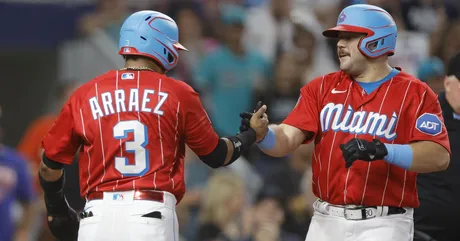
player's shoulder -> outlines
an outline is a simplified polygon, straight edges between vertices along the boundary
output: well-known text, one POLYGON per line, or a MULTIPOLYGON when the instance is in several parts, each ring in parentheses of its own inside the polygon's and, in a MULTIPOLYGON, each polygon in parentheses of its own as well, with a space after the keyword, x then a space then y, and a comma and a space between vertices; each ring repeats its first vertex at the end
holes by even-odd
POLYGON ((412 75, 399 68, 397 68, 401 71, 394 77, 394 83, 397 84, 402 84, 406 86, 410 86, 410 92, 408 92, 412 95, 416 95, 421 97, 425 95, 427 95, 432 96, 436 98, 436 95, 432 89, 424 82, 412 75))
POLYGON ((194 90, 194 88, 184 81, 182 80, 176 79, 172 77, 167 77, 167 80, 168 82, 177 94, 179 99, 182 99, 190 95, 195 95, 199 94, 194 90))
POLYGON ((321 91, 321 89, 333 88, 334 87, 343 79, 345 74, 341 71, 336 71, 338 72, 332 72, 324 75, 318 76, 311 80, 306 84, 302 87, 301 91, 304 91, 308 89, 315 89, 321 91))
POLYGON ((109 71, 97 76, 90 80, 82 84, 77 88, 74 91, 72 96, 82 95, 92 89, 95 88, 95 85, 100 82, 109 79, 115 79, 116 77, 117 71, 113 70, 111 70, 109 71))

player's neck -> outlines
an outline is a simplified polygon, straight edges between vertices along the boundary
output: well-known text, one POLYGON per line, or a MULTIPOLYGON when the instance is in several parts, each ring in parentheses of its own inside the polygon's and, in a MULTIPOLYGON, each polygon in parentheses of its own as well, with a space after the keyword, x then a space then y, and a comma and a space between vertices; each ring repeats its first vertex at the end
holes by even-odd
POLYGON ((378 81, 384 78, 392 71, 392 67, 388 65, 389 64, 385 62, 383 63, 375 63, 369 64, 365 70, 360 74, 353 76, 353 80, 360 82, 368 82, 366 83, 374 82, 378 81))
POLYGON ((153 70, 153 71, 161 74, 165 74, 165 71, 157 64, 153 61, 148 60, 148 59, 139 58, 137 59, 127 59, 125 63, 125 68, 140 69, 147 68, 153 70))

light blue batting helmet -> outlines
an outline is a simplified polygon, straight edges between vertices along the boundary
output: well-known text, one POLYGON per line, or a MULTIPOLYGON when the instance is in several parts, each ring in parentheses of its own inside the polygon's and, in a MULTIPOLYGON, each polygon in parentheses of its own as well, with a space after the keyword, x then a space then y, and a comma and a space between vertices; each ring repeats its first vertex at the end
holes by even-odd
POLYGON ((159 63, 166 70, 171 70, 177 65, 179 57, 179 50, 188 50, 178 42, 179 38, 178 28, 176 22, 168 16, 159 12, 146 10, 137 12, 128 17, 123 24, 120 31, 119 48, 119 54, 124 55, 131 55, 144 56, 152 59, 159 63))
POLYGON ((370 58, 376 58, 385 55, 390 56, 394 54, 397 36, 397 27, 395 21, 389 13, 380 7, 366 4, 356 4, 344 8, 340 14, 337 21, 337 26, 326 30, 323 33, 324 37, 337 38, 339 32, 349 32, 362 33, 367 34, 360 41, 358 47, 362 54, 370 58))

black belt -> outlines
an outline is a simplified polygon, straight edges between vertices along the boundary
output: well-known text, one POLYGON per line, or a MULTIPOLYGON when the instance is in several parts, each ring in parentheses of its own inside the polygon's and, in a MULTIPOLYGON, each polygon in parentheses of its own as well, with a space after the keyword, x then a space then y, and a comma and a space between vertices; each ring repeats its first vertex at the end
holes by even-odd
POLYGON ((399 207, 389 206, 388 213, 389 215, 400 214, 404 214, 406 211, 407 210, 401 207, 399 207))

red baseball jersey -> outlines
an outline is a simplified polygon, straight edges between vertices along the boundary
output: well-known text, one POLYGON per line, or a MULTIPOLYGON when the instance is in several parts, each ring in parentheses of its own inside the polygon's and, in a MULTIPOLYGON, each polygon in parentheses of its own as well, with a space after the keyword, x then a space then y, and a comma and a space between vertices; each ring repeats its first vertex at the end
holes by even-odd
POLYGON ((216 147, 219 139, 213 128, 196 92, 185 83, 151 71, 111 71, 85 84, 75 91, 63 108, 59 116, 43 140, 45 155, 52 160, 65 164, 70 164, 79 149, 79 164, 81 195, 85 196, 89 193, 95 191, 157 190, 171 192, 180 201, 185 191, 184 176, 185 143, 198 155, 207 155, 216 147))
POLYGON ((347 169, 339 145, 343 144, 356 137, 370 141, 375 138, 385 143, 400 144, 408 144, 415 141, 433 141, 443 146, 450 152, 449 142, 437 96, 426 84, 402 71, 369 94, 346 74, 340 71, 323 76, 315 79, 302 88, 299 100, 296 106, 283 123, 314 133, 315 146, 312 164, 313 191, 317 197, 330 203, 338 205, 352 205, 418 207, 419 203, 417 195, 416 180, 416 173, 409 171, 381 160, 372 162, 358 161, 347 169))

